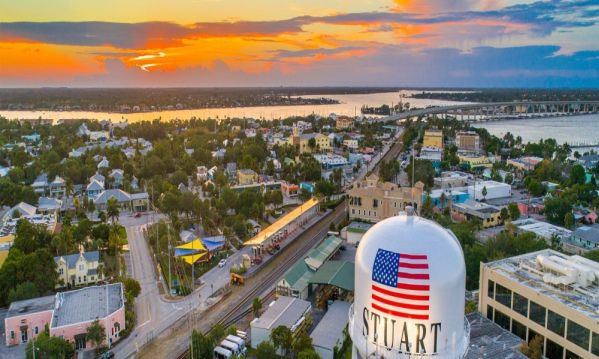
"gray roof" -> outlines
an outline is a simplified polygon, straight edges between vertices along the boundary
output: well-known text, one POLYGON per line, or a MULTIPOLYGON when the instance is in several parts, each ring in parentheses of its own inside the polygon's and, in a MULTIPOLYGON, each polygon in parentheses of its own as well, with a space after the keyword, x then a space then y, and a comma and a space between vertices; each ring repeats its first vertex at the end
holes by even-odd
POLYGON ((96 319, 104 318, 118 310, 123 306, 122 287, 122 283, 115 283, 102 286, 94 286, 72 291, 58 293, 56 297, 57 302, 52 322, 52 328, 73 324, 92 321, 96 319))
POLYGON ((502 359, 508 358, 513 359, 527 359, 519 350, 522 340, 517 336, 499 326, 483 316, 480 313, 476 312, 465 315, 471 327, 469 349, 465 359, 477 359, 481 358, 502 359))
POLYGON ((83 255, 87 262, 90 262, 99 261, 99 251, 91 251, 93 252, 88 252, 78 253, 62 256, 58 256, 54 257, 55 262, 57 263, 59 262, 61 257, 64 258, 64 259, 67 264, 68 268, 74 268, 81 254, 83 255))
POLYGON ((317 326, 310 335, 312 342, 315 347, 320 347, 332 351, 338 341, 343 341, 343 331, 348 322, 348 315, 350 304, 343 301, 334 301, 328 308, 328 310, 317 326))
POLYGON ((32 185, 33 187, 46 186, 48 185, 48 179, 46 174, 44 173, 42 173, 36 178, 32 185))
POLYGON ((55 300, 55 296, 51 295, 32 299, 17 301, 11 303, 6 315, 6 318, 46 311, 53 309, 55 300))
POLYGON ((131 199, 132 200, 149 199, 149 196, 147 192, 142 192, 138 193, 134 193, 130 195, 131 199))
POLYGON ((95 173, 91 178, 90 176, 90 181, 96 180, 103 183, 104 181, 105 183, 105 177, 102 175, 98 173, 95 173))
POLYGON ((38 209, 43 210, 45 210, 60 209, 61 205, 61 201, 55 198, 45 197, 40 197, 38 201, 38 209))
POLYGON ((105 204, 111 198, 115 198, 119 203, 131 201, 131 195, 123 190, 117 189, 109 189, 105 190, 99 194, 95 201, 95 204, 105 204))
POLYGON ((281 296, 273 303, 266 310, 260 317, 255 319, 251 322, 251 326, 270 330, 282 325, 286 326, 290 328, 298 322, 311 307, 310 302, 301 299, 284 296, 281 296))
POLYGON ((100 191, 104 190, 104 187, 98 180, 94 179, 88 184, 86 190, 89 191, 100 191))
POLYGON ((595 225, 587 226, 583 226, 578 228, 574 231, 572 235, 581 239, 595 243, 599 243, 599 224, 593 224, 595 225))

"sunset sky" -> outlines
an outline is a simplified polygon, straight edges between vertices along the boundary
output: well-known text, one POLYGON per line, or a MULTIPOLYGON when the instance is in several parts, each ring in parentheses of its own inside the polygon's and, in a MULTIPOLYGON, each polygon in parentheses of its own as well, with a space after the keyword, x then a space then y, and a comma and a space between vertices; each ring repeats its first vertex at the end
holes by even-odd
POLYGON ((467 0, 304 0, 300 1, 270 0, 101 0, 74 1, 60 0, 0 0, 0 87, 81 86, 323 86, 349 85, 354 86, 573 87, 599 87, 599 0, 561 1, 467 0))

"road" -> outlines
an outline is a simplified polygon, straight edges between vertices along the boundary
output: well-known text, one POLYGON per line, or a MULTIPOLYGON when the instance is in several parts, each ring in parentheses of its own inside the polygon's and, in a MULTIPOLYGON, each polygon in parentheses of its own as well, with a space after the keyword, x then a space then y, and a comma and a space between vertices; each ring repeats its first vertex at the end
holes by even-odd
POLYGON ((231 294, 221 300, 211 308, 198 308, 194 314, 187 317, 188 321, 180 321, 178 326, 174 326, 157 340, 151 342, 139 352, 138 357, 175 358, 184 357, 186 351, 189 346, 191 326, 200 331, 206 333, 216 323, 230 324, 251 305, 254 297, 258 296, 263 297, 271 290, 280 278, 296 261, 305 256, 307 252, 315 246, 326 236, 331 222, 339 223, 346 216, 346 206, 343 202, 333 211, 324 216, 317 224, 310 226, 297 238, 291 243, 282 249, 280 253, 270 261, 257 273, 246 280, 246 284, 242 287, 234 287, 231 294))

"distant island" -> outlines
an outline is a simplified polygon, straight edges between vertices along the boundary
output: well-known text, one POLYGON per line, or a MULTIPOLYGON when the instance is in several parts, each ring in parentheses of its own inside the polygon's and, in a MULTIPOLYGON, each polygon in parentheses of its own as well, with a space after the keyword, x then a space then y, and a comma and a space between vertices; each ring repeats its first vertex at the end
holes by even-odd
POLYGON ((470 89, 465 91, 453 91, 447 90, 447 92, 437 91, 430 92, 425 90, 420 93, 416 93, 409 97, 420 99, 429 99, 464 102, 499 102, 522 101, 599 101, 599 89, 470 89))
POLYGON ((398 91, 397 88, 384 88, 323 87, 307 88, 277 87, 269 88, 262 87, 258 88, 68 88, 0 89, 0 110, 17 111, 81 111, 104 112, 133 113, 172 110, 264 106, 324 105, 331 104, 339 104, 338 100, 322 97, 301 97, 308 96, 334 94, 360 94, 398 91))

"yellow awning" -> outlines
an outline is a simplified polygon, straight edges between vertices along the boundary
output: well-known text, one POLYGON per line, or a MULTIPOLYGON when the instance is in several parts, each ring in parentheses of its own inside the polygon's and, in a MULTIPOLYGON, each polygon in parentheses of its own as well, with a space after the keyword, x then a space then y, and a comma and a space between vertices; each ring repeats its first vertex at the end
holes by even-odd
POLYGON ((187 263, 191 265, 193 264, 207 255, 207 252, 191 255, 178 257, 184 260, 187 263))
POLYGON ((257 234, 257 235, 252 238, 244 243, 245 246, 252 246, 261 244, 268 239, 273 235, 291 223, 304 213, 319 204, 319 200, 315 198, 311 198, 311 199, 307 201, 282 217, 277 221, 257 234))
POLYGON ((207 250, 199 238, 197 238, 192 241, 176 247, 178 249, 186 249, 202 251, 207 251, 207 250))

